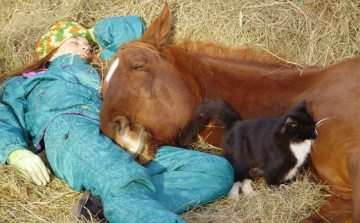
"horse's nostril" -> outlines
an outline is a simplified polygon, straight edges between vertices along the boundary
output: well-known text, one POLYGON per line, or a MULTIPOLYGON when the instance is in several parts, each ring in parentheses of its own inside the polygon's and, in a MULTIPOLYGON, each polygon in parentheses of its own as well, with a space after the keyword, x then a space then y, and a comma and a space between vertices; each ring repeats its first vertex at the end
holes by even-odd
POLYGON ((121 123, 119 121, 115 121, 114 124, 114 128, 116 132, 120 132, 121 130, 121 123))
POLYGON ((129 126, 129 122, 127 118, 124 116, 117 116, 113 119, 114 127, 115 131, 120 135, 124 135, 127 130, 129 126))

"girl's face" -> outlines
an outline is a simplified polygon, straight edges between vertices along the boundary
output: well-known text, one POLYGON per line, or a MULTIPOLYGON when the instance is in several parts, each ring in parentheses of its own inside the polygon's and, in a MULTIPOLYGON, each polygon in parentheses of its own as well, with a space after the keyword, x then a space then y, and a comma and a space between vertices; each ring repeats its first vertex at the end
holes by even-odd
POLYGON ((90 62, 92 58, 92 53, 93 47, 87 38, 80 36, 78 37, 70 38, 61 44, 53 55, 50 60, 51 61, 58 57, 69 53, 78 55, 83 58, 90 62))

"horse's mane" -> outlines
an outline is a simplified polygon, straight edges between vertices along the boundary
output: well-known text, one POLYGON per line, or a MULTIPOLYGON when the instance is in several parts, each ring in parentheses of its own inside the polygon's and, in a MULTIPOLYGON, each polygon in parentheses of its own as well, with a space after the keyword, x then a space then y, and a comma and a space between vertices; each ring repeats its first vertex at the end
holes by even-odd
POLYGON ((189 52, 191 52, 206 56, 218 58, 234 60, 239 61, 244 61, 256 63, 266 65, 283 67, 286 66, 290 67, 292 63, 289 63, 269 53, 264 50, 247 48, 241 49, 235 49, 224 46, 218 45, 214 43, 198 41, 185 41, 177 44, 177 46, 189 52))
MULTIPOLYGON (((185 41, 175 45, 186 51, 195 53, 204 56, 225 59, 250 62, 259 64, 272 66, 279 67, 290 67, 293 65, 269 53, 264 50, 248 48, 240 49, 235 49, 213 43, 208 42, 196 41, 185 41)), ((133 41, 123 44, 120 49, 123 49, 133 47, 144 48, 149 50, 155 54, 159 59, 161 55, 156 47, 150 44, 138 41, 133 41)))

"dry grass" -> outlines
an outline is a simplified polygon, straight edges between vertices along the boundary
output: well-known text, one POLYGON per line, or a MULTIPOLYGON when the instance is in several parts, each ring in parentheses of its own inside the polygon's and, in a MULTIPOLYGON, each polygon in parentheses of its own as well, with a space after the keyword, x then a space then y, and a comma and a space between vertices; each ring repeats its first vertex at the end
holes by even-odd
POLYGON ((325 203, 325 200, 320 191, 321 191, 322 185, 317 185, 309 181, 310 173, 306 173, 298 177, 297 181, 288 186, 283 189, 275 188, 274 187, 270 188, 265 185, 265 181, 261 179, 255 182, 254 187, 257 194, 241 195, 235 198, 225 198, 209 204, 205 206, 201 206, 181 215, 182 218, 188 222, 201 222, 205 223, 216 222, 250 222, 261 222, 265 223, 272 222, 297 222, 302 219, 312 215, 319 207, 325 203))
MULTIPOLYGON (((256 47, 264 49, 280 57, 284 60, 307 66, 324 66, 359 54, 360 1, 322 0, 294 0, 290 1, 258 0, 195 0, 189 1, 169 0, 173 18, 173 28, 169 41, 175 43, 185 40, 197 40, 212 41, 233 47, 256 47)), ((90 27, 103 18, 113 16, 139 15, 148 26, 164 5, 161 0, 51 0, 1 0, 0 15, 0 77, 8 71, 35 59, 35 44, 45 30, 58 21, 78 21, 90 27)), ((258 194, 251 196, 241 196, 237 199, 222 199, 181 215, 187 222, 297 222, 301 219, 314 213, 325 201, 321 191, 322 186, 309 181, 309 175, 305 174, 299 178, 297 182, 282 190, 265 187, 262 181, 255 183, 258 194)), ((46 187, 38 187, 26 180, 10 167, 0 165, 0 222, 71 222, 71 210, 81 195, 70 189, 64 182, 53 176, 52 182, 46 187)), ((198 149, 218 154, 218 150, 201 145, 198 149)))
POLYGON ((55 176, 47 187, 40 187, 33 184, 30 180, 25 178, 14 169, 9 166, 0 165, 0 176, 1 184, 0 188, 1 192, 0 205, 0 221, 13 223, 18 222, 70 222, 72 209, 80 198, 81 194, 73 191, 67 184, 55 176))

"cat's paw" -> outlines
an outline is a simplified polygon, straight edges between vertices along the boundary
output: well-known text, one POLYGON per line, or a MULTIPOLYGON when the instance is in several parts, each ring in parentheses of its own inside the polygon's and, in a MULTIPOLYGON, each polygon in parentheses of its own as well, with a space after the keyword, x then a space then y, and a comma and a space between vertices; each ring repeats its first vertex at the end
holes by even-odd
POLYGON ((252 181, 249 179, 245 179, 242 183, 241 189, 244 194, 251 194, 256 193, 252 186, 252 181))
POLYGON ((239 191, 242 185, 242 183, 240 182, 235 182, 232 187, 228 194, 229 197, 235 197, 239 195, 239 191))

